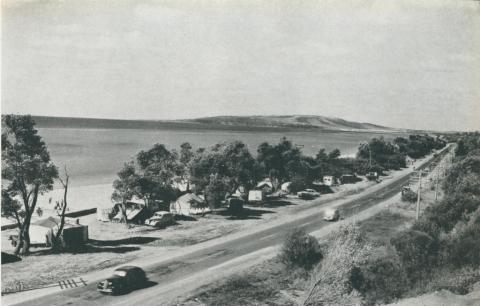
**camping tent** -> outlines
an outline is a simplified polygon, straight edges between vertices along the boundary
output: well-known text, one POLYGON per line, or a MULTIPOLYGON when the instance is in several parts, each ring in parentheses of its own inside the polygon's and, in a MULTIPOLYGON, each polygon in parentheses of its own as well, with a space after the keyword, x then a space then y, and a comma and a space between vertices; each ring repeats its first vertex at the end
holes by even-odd
POLYGON ((270 179, 265 179, 265 180, 258 183, 255 189, 260 190, 261 190, 265 193, 269 193, 273 192, 274 188, 274 187, 270 179))
POLYGON ((39 220, 30 224, 29 232, 30 240, 31 244, 44 244, 48 246, 51 245, 53 237, 56 233, 56 229, 58 228, 60 221, 52 217, 47 217, 49 218, 39 220), (54 232, 55 229, 55 234, 54 232))
POLYGON ((205 199, 193 193, 188 193, 181 196, 176 201, 171 203, 170 207, 170 211, 177 214, 186 215, 202 214, 211 210, 206 206, 205 199))
POLYGON ((291 182, 286 182, 281 185, 281 190, 287 193, 290 193, 291 191, 291 182))
MULTIPOLYGON (((127 222, 132 223, 143 224, 146 219, 150 217, 151 213, 149 211, 146 207, 144 203, 132 202, 129 201, 125 204, 126 208, 126 212, 127 222)), ((122 205, 121 203, 117 203, 114 207, 116 214, 111 220, 115 222, 120 222, 123 220, 122 205)))
MULTIPOLYGON (((48 218, 39 220, 31 224, 29 230, 31 244, 44 244, 51 247, 53 238, 57 231, 60 225, 60 218, 48 217, 48 218)), ((62 233, 62 238, 65 246, 75 246, 84 243, 88 241, 88 226, 72 222, 66 219, 62 233)))
POLYGON ((111 218, 110 218, 114 211, 112 207, 107 208, 101 207, 97 207, 97 220, 105 222, 107 222, 111 220, 111 218))

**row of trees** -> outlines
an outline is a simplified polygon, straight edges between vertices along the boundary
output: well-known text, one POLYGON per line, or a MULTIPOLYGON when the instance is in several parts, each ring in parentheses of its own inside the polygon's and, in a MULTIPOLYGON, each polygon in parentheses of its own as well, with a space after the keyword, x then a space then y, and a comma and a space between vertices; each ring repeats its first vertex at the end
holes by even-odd
POLYGON ((381 171, 405 167, 406 155, 420 157, 446 145, 443 140, 425 135, 412 135, 407 139, 399 137, 392 142, 387 142, 383 137, 374 138, 367 143, 360 145, 356 158, 342 158, 340 150, 335 149, 330 152, 321 149, 314 157, 304 155, 299 147, 284 137, 276 144, 263 143, 259 145, 256 156, 252 155, 245 144, 239 141, 217 144, 209 149, 201 148, 194 151, 189 143, 182 144, 179 150, 169 151, 163 144, 156 144, 149 150, 139 152, 134 160, 126 163, 118 174, 118 179, 113 183, 114 191, 111 199, 122 204, 135 196, 148 202, 159 200, 171 201, 178 195, 173 188, 174 182, 180 180, 195 188, 194 192, 205 194, 206 204, 213 208, 218 207, 228 194, 234 193, 238 187, 242 186, 247 190, 253 188, 258 181, 268 177, 277 190, 282 182, 291 181, 300 189, 317 179, 321 179, 325 175, 333 175, 338 177, 344 174, 364 174, 370 171, 381 171))
POLYGON ((340 158, 340 150, 335 150, 327 154, 323 149, 317 154, 316 158, 303 155, 302 150, 284 137, 275 146, 265 142, 258 147, 257 156, 253 156, 243 142, 237 141, 217 144, 208 149, 200 148, 194 151, 189 143, 182 144, 179 150, 169 151, 163 144, 155 144, 152 149, 139 152, 133 161, 124 164, 123 168, 118 173, 118 178, 113 182, 114 191, 111 199, 116 202, 125 203, 133 197, 144 199, 147 203, 158 200, 167 201, 173 200, 179 194, 174 189, 175 182, 180 180, 188 185, 191 191, 205 194, 206 204, 213 208, 219 207, 227 194, 232 194, 241 186, 248 190, 254 187, 258 181, 265 177, 269 177, 277 189, 282 182, 293 180, 311 181, 322 177, 323 173, 333 167, 332 162, 340 158))

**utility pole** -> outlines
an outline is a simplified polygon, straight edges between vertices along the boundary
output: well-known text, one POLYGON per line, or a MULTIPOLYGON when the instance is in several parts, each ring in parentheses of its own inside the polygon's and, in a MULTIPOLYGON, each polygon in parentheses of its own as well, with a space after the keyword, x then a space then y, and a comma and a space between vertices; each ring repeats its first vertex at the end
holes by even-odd
POLYGON ((421 178, 422 172, 420 169, 419 174, 419 179, 418 183, 417 198, 416 215, 416 220, 419 220, 420 208, 420 202, 421 184, 421 178))
POLYGON ((436 203, 438 197, 438 193, 439 177, 439 173, 440 169, 437 168, 436 176, 435 185, 435 201, 436 203))
POLYGON ((371 170, 372 164, 372 157, 370 145, 371 144, 367 143, 369 150, 369 170, 371 170))

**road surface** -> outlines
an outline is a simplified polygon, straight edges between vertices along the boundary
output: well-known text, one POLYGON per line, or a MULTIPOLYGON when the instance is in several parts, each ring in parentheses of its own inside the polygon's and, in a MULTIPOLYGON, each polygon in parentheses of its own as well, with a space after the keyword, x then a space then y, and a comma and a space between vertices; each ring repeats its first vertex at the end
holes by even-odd
MULTIPOLYGON (((294 227, 299 227, 304 229, 308 232, 316 231, 330 224, 322 219, 323 213, 320 209, 318 211, 300 219, 274 226, 252 234, 219 243, 210 247, 179 256, 145 268, 150 281, 147 287, 121 296, 107 296, 96 292, 96 284, 92 283, 86 286, 64 291, 38 298, 33 301, 25 302, 17 305, 132 305, 132 303, 146 305, 166 305, 172 303, 178 296, 183 294, 182 283, 199 282, 191 277, 198 274, 204 276, 203 283, 208 283, 210 275, 220 273, 224 270, 228 270, 229 266, 235 266, 235 260, 241 258, 254 259, 266 253, 271 252, 282 243, 287 231, 294 227)), ((372 194, 370 193, 347 202, 338 207, 345 218, 355 215, 398 194, 403 186, 409 183, 410 174, 394 180, 372 194)), ((430 163, 425 163, 419 169, 425 168, 430 163)))

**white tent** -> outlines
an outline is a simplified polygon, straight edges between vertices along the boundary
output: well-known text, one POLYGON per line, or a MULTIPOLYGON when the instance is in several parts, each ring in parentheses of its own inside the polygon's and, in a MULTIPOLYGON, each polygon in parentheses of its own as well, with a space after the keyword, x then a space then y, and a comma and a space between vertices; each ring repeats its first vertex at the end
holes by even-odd
POLYGON ((45 244, 50 245, 52 241, 52 238, 54 234, 54 230, 58 228, 59 223, 56 219, 52 217, 48 217, 48 218, 36 221, 30 225, 29 230, 30 242, 33 244, 45 244))
POLYGON ((211 210, 206 206, 205 199, 193 193, 188 193, 178 198, 175 202, 172 202, 170 206, 170 212, 183 215, 189 215, 202 214, 207 212, 211 210))
POLYGON ((286 182, 281 185, 281 190, 285 192, 290 193, 291 191, 291 187, 290 189, 291 183, 292 182, 286 182))
POLYGON ((110 217, 113 211, 113 207, 103 208, 105 207, 97 207, 97 220, 101 221, 106 222, 110 221, 110 217))
MULTIPOLYGON (((48 218, 36 221, 30 225, 29 232, 30 236, 30 240, 32 244, 44 244, 51 247, 53 238, 57 231, 60 225, 60 218, 48 217, 48 218)), ((68 219, 66 218, 62 233, 62 237, 65 245, 72 246, 78 245, 84 243, 88 241, 88 226, 77 223, 73 223, 70 218, 68 219)))

